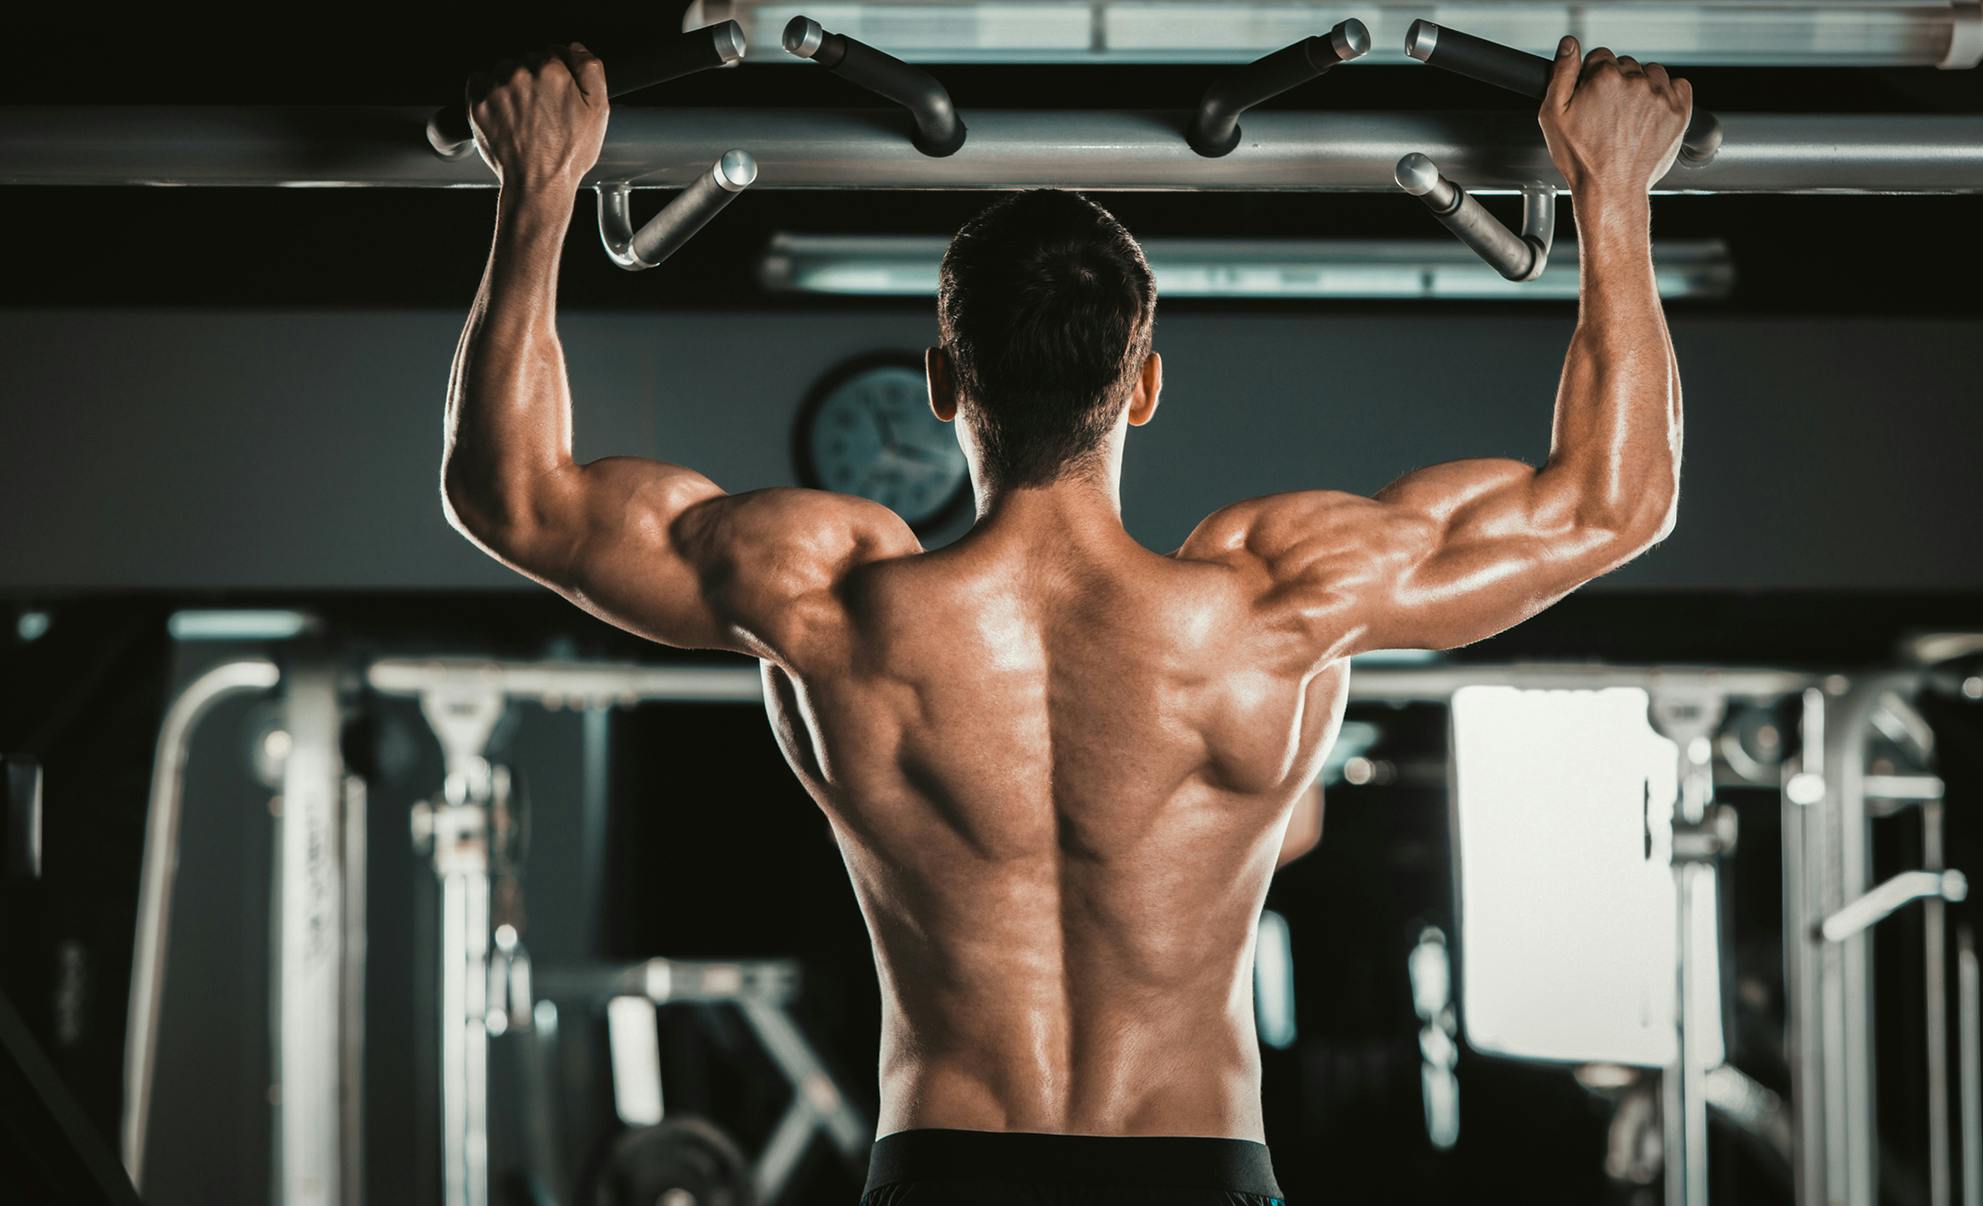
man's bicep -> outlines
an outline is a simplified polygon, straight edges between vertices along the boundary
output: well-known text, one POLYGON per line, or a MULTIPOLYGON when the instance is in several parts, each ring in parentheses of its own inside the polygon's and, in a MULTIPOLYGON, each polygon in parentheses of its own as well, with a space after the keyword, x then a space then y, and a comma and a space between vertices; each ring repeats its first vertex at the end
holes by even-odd
POLYGON ((1530 617, 1617 563, 1612 535, 1582 521, 1570 492, 1559 490, 1541 472, 1521 462, 1494 459, 1450 462, 1408 475, 1376 495, 1390 515, 1393 545, 1388 572, 1373 585, 1363 647, 1448 649, 1486 639, 1530 617))
POLYGON ((1471 460, 1436 465, 1409 475, 1372 497, 1325 491, 1297 492, 1240 503, 1208 519, 1192 537, 1199 551, 1219 547, 1265 566, 1270 604, 1312 632, 1322 656, 1338 657, 1380 648, 1447 648, 1470 643, 1518 622, 1547 602, 1548 585, 1536 576, 1543 541, 1532 522, 1533 468, 1512 460, 1471 460))

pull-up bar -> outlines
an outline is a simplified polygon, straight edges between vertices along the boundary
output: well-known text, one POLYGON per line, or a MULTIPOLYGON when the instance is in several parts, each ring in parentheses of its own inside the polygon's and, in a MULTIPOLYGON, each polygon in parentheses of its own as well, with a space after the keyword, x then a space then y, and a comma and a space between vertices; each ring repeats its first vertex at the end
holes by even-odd
MULTIPOLYGON (((1256 110, 1246 114, 1241 144, 1225 157, 1203 157, 1186 142, 1193 112, 971 110, 968 141, 953 155, 936 159, 916 150, 887 110, 627 108, 615 113, 599 163, 585 183, 628 181, 634 188, 686 188, 728 147, 749 150, 759 170, 753 189, 1005 189, 1052 187, 1131 191, 1272 191, 1394 193, 1394 169, 1402 150, 1417 150, 1475 193, 1514 194, 1538 183, 1564 188, 1530 116, 1516 113, 1359 113, 1256 110)), ((496 180, 478 158, 447 161, 436 156, 423 136, 429 110, 398 107, 327 108, 75 106, 0 108, 0 185, 494 188, 496 180)), ((1714 194, 1983 193, 1983 115, 1794 115, 1722 114, 1726 143, 1711 165, 1672 170, 1655 192, 1714 194)))

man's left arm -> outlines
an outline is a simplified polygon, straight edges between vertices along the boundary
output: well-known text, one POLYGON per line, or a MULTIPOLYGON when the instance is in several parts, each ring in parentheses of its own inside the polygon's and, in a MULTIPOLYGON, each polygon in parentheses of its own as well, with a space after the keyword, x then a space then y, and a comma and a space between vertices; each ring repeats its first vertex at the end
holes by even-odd
POLYGON ((571 455, 571 398, 554 317, 560 256, 580 180, 597 159, 608 119, 604 73, 598 59, 575 45, 509 72, 471 106, 479 147, 500 180, 496 233, 487 269, 459 345, 450 381, 442 481, 445 510, 453 525, 493 556, 608 621, 659 642, 680 647, 729 649, 787 664, 812 628, 836 611, 835 588, 847 570, 861 562, 916 551, 917 542, 902 521, 884 507, 853 497, 809 490, 776 489, 731 496, 691 468, 620 456, 581 465, 571 455))

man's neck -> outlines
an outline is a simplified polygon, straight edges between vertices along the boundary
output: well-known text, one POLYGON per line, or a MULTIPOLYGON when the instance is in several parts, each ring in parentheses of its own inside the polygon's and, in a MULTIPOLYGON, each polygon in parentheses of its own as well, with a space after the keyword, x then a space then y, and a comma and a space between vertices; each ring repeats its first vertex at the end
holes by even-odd
POLYGON ((979 487, 977 528, 992 530, 1047 529, 1073 534, 1120 534, 1123 530, 1119 498, 1111 482, 1098 475, 1078 475, 1043 486, 1018 488, 979 487))

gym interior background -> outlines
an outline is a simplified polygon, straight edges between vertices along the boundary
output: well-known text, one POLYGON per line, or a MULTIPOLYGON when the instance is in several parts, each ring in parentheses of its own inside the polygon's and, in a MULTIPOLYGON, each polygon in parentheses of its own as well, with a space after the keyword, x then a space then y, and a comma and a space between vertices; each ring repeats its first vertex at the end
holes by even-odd
MULTIPOLYGON (((443 386, 486 251, 493 193, 476 187, 274 188, 253 157, 304 136, 272 118, 242 143, 236 177, 144 188, 118 165, 137 155, 220 163, 214 116, 326 107, 294 129, 324 140, 273 158, 310 161, 318 178, 366 178, 370 148, 396 139, 429 155, 416 115, 446 102, 473 68, 525 46, 577 37, 612 53, 736 15, 751 39, 743 63, 616 101, 616 113, 860 110, 906 142, 900 114, 777 45, 796 8, 662 5, 640 23, 506 17, 481 25, 266 31, 31 24, 0 79, 0 750, 10 784, 0 893, 8 1173, 31 1200, 126 1200, 112 1184, 121 1163, 155 1202, 621 1202, 627 1161, 693 1165, 785 1202, 851 1201, 874 1111, 878 999, 863 925, 822 817, 791 780, 763 723, 752 667, 625 637, 529 586, 463 542, 443 521, 436 472, 443 386), (728 1140, 697 1139, 681 1120, 701 1118, 728 1140)), ((1689 406, 1681 518, 1675 535, 1642 559, 1512 632, 1438 660, 1371 665, 1328 775, 1325 835, 1270 890, 1259 983, 1269 1142, 1294 1201, 1973 1203, 1983 1200, 1978 994, 1960 871, 1974 871, 1983 825, 1983 81, 1973 4, 837 5, 816 15, 929 69, 971 127, 974 112, 1160 110, 1189 114, 1210 82, 1293 39, 1361 17, 1374 51, 1259 110, 1335 121, 1520 119, 1531 102, 1410 60, 1398 33, 1414 16, 1546 49, 1560 31, 1664 33, 1665 57, 1726 118, 1728 171, 1740 171, 1752 114, 1885 124, 1891 184, 1828 180, 1824 142, 1807 145, 1800 186, 1680 192, 1654 201, 1657 256, 1689 406), (1467 893, 1491 881, 1488 848, 1466 849, 1464 731, 1449 700, 1462 687, 1639 691, 1713 803, 1667 827, 1664 914, 1619 921, 1667 935, 1631 973, 1708 985, 1693 1041, 1518 1051, 1474 1031, 1467 893), (1690 1048, 1689 1137, 1665 1084, 1690 1048), (1058 43, 1033 24, 1078 9, 1085 33, 1058 43)), ((1172 548, 1204 513, 1243 496, 1324 485, 1365 492, 1420 464, 1463 455, 1538 457, 1573 315, 1574 198, 1561 198, 1554 263, 1533 285, 1466 276, 1471 256, 1384 175, 1350 187, 1096 190, 1153 249, 1166 363, 1160 420, 1131 438, 1122 498, 1130 532, 1172 548)), ((580 453, 651 455, 696 466, 734 490, 818 474, 807 426, 836 390, 916 356, 933 337, 935 246, 989 197, 976 190, 878 186, 850 155, 836 187, 782 188, 775 151, 758 179, 662 266, 623 273, 609 263, 583 198, 566 247, 560 329, 569 353, 580 453)), ((1576 825, 1542 830, 1526 853, 1547 868, 1582 859, 1576 825)), ((1544 1032, 1583 1034, 1577 993, 1529 1003, 1544 1032)), ((1534 983, 1588 983, 1612 965, 1539 958, 1534 983)), ((1621 903, 1592 899, 1536 919, 1539 935, 1621 903)), ((931 543, 954 539, 969 508, 933 507, 931 543)))

